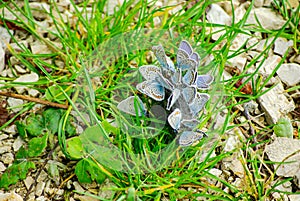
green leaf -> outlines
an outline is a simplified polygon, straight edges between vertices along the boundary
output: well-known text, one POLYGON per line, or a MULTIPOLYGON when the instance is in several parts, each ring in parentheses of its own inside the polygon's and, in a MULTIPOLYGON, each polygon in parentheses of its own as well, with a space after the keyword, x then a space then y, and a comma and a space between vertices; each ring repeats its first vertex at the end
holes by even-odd
POLYGON ((19 134, 23 139, 27 137, 26 126, 22 123, 20 121, 16 121, 15 124, 17 128, 19 134))
POLYGON ((273 128, 274 131, 277 137, 284 137, 293 138, 293 127, 291 122, 289 118, 280 118, 276 124, 273 128))
POLYGON ((2 175, 0 179, 0 188, 4 187, 7 191, 8 187, 12 184, 16 184, 19 180, 21 180, 25 179, 27 174, 30 169, 35 169, 35 164, 32 162, 24 160, 24 161, 21 162, 17 164, 15 163, 8 167, 4 173, 2 175))
MULTIPOLYGON (((45 96, 48 101, 55 101, 60 103, 64 103, 62 102, 66 101, 66 97, 65 96, 62 92, 59 87, 53 85, 53 86, 48 87, 46 91, 45 96)), ((61 88, 63 88, 68 95, 70 95, 72 91, 70 90, 66 91, 65 88, 66 90, 68 86, 61 86, 61 88)))
POLYGON ((75 169, 75 173, 78 178, 78 181, 81 183, 90 183, 93 181, 95 181, 100 184, 106 179, 106 175, 101 171, 97 165, 97 164, 89 159, 83 159, 77 163, 75 169))
POLYGON ((44 120, 43 116, 41 115, 30 115, 26 120, 26 129, 31 136, 37 136, 41 135, 45 131, 44 120))
POLYGON ((31 157, 36 157, 41 155, 47 146, 47 144, 48 134, 46 134, 42 137, 36 137, 31 139, 28 143, 28 156, 31 157))
POLYGON ((119 129, 113 126, 106 120, 105 120, 101 122, 101 124, 106 132, 108 133, 117 134, 119 131, 119 129))
POLYGON ((124 160, 122 157, 122 152, 107 139, 104 133, 106 131, 97 126, 93 126, 88 128, 79 136, 80 138, 85 152, 93 156, 100 164, 115 170, 120 171, 121 171, 123 167, 124 160))
POLYGON ((58 132, 58 127, 60 119, 62 116, 62 110, 53 108, 50 108, 46 110, 43 112, 43 114, 45 124, 44 126, 53 134, 58 132))
POLYGON ((82 143, 79 137, 72 137, 74 138, 69 138, 67 141, 67 151, 71 157, 75 159, 79 159, 83 157, 84 152, 83 148, 82 143))
POLYGON ((67 123, 66 124, 65 130, 69 137, 74 136, 76 134, 76 130, 75 126, 73 126, 71 122, 73 122, 73 117, 70 116, 68 119, 67 123))

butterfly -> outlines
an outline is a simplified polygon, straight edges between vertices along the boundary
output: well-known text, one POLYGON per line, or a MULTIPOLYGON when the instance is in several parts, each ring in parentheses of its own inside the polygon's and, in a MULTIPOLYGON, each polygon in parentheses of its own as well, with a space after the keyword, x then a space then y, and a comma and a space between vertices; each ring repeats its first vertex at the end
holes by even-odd
POLYGON ((203 138, 203 136, 207 136, 208 135, 204 132, 200 130, 195 130, 197 131, 184 131, 181 133, 178 141, 180 146, 189 146, 193 144, 197 141, 203 138))
POLYGON ((131 115, 138 116, 142 116, 146 115, 146 111, 147 112, 145 108, 146 108, 144 104, 141 99, 137 96, 131 96, 126 99, 120 102, 117 106, 118 109, 122 111, 131 115))
POLYGON ((153 65, 144 65, 139 68, 139 71, 143 78, 147 79, 146 80, 136 86, 137 90, 146 95, 157 101, 161 101, 164 100, 165 96, 165 87, 168 88, 173 88, 173 85, 166 79, 162 76, 161 71, 162 73, 161 68, 158 67, 153 65))
POLYGON ((196 96, 192 103, 189 104, 189 107, 193 115, 193 116, 197 116, 200 111, 202 110, 206 103, 209 99, 210 98, 209 94, 204 93, 200 93, 198 92, 197 91, 196 96))
POLYGON ((186 40, 182 40, 180 43, 177 53, 177 62, 178 68, 183 69, 181 70, 186 70, 190 69, 194 70, 196 69, 198 65, 200 60, 200 55, 199 57, 198 53, 194 52, 191 46, 186 40))

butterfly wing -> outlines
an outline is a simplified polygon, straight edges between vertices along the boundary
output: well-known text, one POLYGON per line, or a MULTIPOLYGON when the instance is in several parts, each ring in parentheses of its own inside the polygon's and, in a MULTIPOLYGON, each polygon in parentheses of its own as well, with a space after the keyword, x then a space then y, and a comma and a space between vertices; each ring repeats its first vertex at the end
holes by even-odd
POLYGON ((138 96, 131 96, 126 99, 120 102, 117 106, 118 109, 122 111, 131 115, 138 116, 142 116, 146 114, 146 111, 144 103, 141 100, 138 96))
POLYGON ((158 73, 158 77, 156 79, 157 82, 160 83, 161 86, 166 87, 164 88, 171 90, 171 92, 174 88, 173 84, 160 73, 158 73))
POLYGON ((181 93, 179 89, 175 88, 169 98, 168 97, 167 108, 165 109, 169 110, 170 110, 170 109, 178 99, 181 93))
POLYGON ((192 102, 195 98, 197 92, 195 87, 185 87, 187 88, 183 88, 182 93, 185 100, 188 104, 192 103, 192 102))
POLYGON ((185 70, 190 70, 188 69, 194 70, 196 69, 198 64, 195 60, 188 58, 186 59, 185 59, 178 63, 178 68, 184 71, 185 70))
POLYGON ((194 119, 187 119, 189 120, 183 119, 185 120, 181 120, 183 121, 181 122, 184 127, 189 129, 193 129, 197 127, 198 126, 200 122, 198 120, 194 119))
POLYGON ((185 85, 190 86, 194 84, 195 83, 196 75, 197 75, 196 71, 192 70, 187 70, 185 74, 182 79, 182 81, 185 85))
POLYGON ((172 61, 167 57, 163 48, 161 45, 157 45, 159 46, 153 46, 152 49, 157 59, 161 65, 164 70, 169 70, 173 72, 175 71, 174 65, 172 61))
POLYGON ((182 116, 181 112, 177 107, 168 117, 168 122, 173 129, 178 130, 180 127, 181 120, 182 116))
POLYGON ((158 67, 153 65, 144 65, 140 67, 139 66, 139 71, 143 77, 147 80, 153 80, 157 77, 158 77, 157 73, 161 73, 161 68, 158 67))
POLYGON ((196 93, 196 97, 195 98, 191 104, 189 104, 190 109, 193 114, 193 116, 199 115, 197 114, 202 110, 206 103, 209 99, 210 98, 209 94, 203 93, 196 93))
POLYGON ((179 49, 183 50, 189 55, 191 55, 193 52, 193 50, 191 46, 188 41, 184 40, 182 40, 179 46, 179 49))
POLYGON ((206 133, 202 131, 198 130, 196 132, 194 131, 186 131, 182 132, 182 133, 179 138, 179 145, 182 146, 189 146, 193 144, 197 141, 203 138, 204 135, 206 135, 206 133))
POLYGON ((157 101, 161 101, 163 100, 165 96, 165 92, 164 87, 160 85, 157 81, 153 80, 148 80, 150 81, 145 81, 141 83, 140 83, 136 86, 137 90, 146 95, 157 101))
POLYGON ((195 83, 198 89, 200 89, 204 90, 208 89, 211 83, 213 82, 214 78, 212 75, 198 75, 196 79, 195 83))

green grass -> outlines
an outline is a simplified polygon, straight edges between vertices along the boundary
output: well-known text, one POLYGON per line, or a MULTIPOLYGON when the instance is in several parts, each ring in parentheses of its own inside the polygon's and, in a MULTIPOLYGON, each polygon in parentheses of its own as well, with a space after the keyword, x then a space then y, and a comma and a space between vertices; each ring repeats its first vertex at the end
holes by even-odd
MULTIPOLYGON (((229 26, 210 24, 205 21, 206 11, 212 1, 198 2, 187 10, 187 3, 181 3, 184 9, 171 15, 167 13, 175 7, 156 8, 153 1, 147 4, 140 0, 134 7, 130 7, 134 1, 128 1, 122 4, 114 14, 110 15, 105 14, 106 1, 100 1, 93 3, 84 2, 79 4, 72 3, 77 20, 70 18, 64 24, 62 14, 55 17, 59 7, 52 1, 48 17, 53 20, 54 29, 46 31, 47 35, 52 37, 63 46, 60 48, 37 31, 39 26, 33 16, 28 0, 26 0, 23 9, 13 2, 1 2, 1 8, 5 7, 15 14, 16 20, 10 21, 49 47, 53 53, 34 55, 29 48, 20 45, 22 52, 17 52, 9 48, 12 55, 19 59, 21 64, 39 75, 39 81, 25 84, 25 86, 38 90, 47 100, 70 106, 60 120, 57 135, 61 151, 71 160, 77 160, 80 165, 76 166, 77 170, 88 172, 89 180, 84 180, 85 175, 77 175, 79 181, 86 182, 96 181, 101 183, 105 177, 115 184, 110 188, 114 193, 110 199, 92 195, 102 200, 160 200, 167 198, 171 200, 182 199, 196 200, 198 196, 210 200, 267 200, 275 190, 270 184, 274 181, 278 184, 288 181, 277 177, 262 152, 263 146, 271 140, 266 137, 255 143, 252 137, 245 140, 241 137, 241 145, 230 152, 223 152, 224 142, 228 137, 228 132, 240 126, 234 119, 243 113, 236 108, 251 100, 255 100, 268 91, 264 88, 286 58, 284 58, 269 77, 262 79, 255 79, 259 68, 253 73, 246 73, 259 58, 264 62, 276 38, 281 37, 293 40, 295 51, 299 53, 299 32, 296 28, 299 23, 299 8, 294 12, 288 12, 286 7, 277 8, 287 21, 284 27, 277 31, 266 30, 261 27, 252 27, 245 25, 247 16, 252 8, 252 3, 241 21, 229 26), (137 74, 137 67, 148 63, 149 50, 152 45, 163 44, 167 52, 174 57, 176 44, 183 38, 194 42, 193 47, 199 51, 204 49, 215 58, 212 71, 216 77, 216 84, 207 92, 216 98, 206 105, 206 113, 202 114, 200 128, 207 127, 209 136, 188 149, 180 150, 169 144, 176 136, 167 125, 151 139, 134 139, 126 130, 112 126, 106 122, 112 119, 120 123, 136 122, 135 132, 141 132, 141 119, 137 118, 130 119, 122 116, 116 107, 117 102, 136 92, 134 84, 142 80, 137 74), (221 79, 227 60, 245 52, 246 48, 235 51, 230 50, 231 43, 239 33, 248 34, 259 32, 269 37, 275 36, 272 42, 237 75, 228 80, 221 79), (72 110, 81 117, 84 125, 88 127, 96 125, 99 130, 91 135, 96 138, 90 139, 82 133, 81 138, 86 150, 79 154, 79 158, 74 158, 67 148, 67 144, 70 140, 66 133, 66 125, 72 110), (243 185, 238 187, 228 178, 218 178, 209 171, 215 168, 222 169, 223 160, 237 155, 246 173, 241 181, 243 185), (228 109, 223 126, 216 130, 212 130, 216 114, 228 109), (221 27, 226 33, 216 41, 211 41, 211 34, 207 30, 213 27, 221 27), (106 153, 100 142, 108 142, 116 148, 114 152, 106 153), (250 81, 254 94, 246 94, 239 91, 250 81), (119 165, 138 164, 132 169, 118 169, 119 165), (55 65, 55 60, 61 60, 65 64, 62 69, 55 65), (102 66, 88 75, 84 68, 91 69, 96 66, 102 66), (246 79, 241 86, 234 87, 241 78, 246 79), (154 31, 145 38, 145 28, 154 31), (154 26, 154 22, 159 17, 162 24, 154 26), (215 49, 222 41, 226 41, 222 48, 215 49), (118 161, 124 154, 129 161, 118 161), (200 162, 204 152, 208 154, 200 162), (90 19, 87 12, 91 8, 90 19), (257 144, 261 148, 254 149, 257 144), (50 65, 46 60, 52 61, 50 65), (160 150, 164 150, 160 156, 160 150)), ((11 89, 25 83, 13 83, 14 78, 0 77, 0 80, 6 80, 5 84, 0 90, 11 89)), ((24 103, 23 109, 17 115, 23 120, 28 112, 32 112, 33 103, 24 103)), ((268 128, 256 130, 256 137, 267 136, 272 130, 268 128)), ((41 162, 35 161, 37 168, 41 168, 41 162)), ((0 129, 7 127, 10 122, 0 127, 0 129)), ((11 40, 18 42, 13 34, 11 40)), ((199 69, 204 74, 207 69, 199 69)), ((158 103, 148 102, 148 106, 158 103)), ((143 101, 150 100, 142 96, 143 101)), ((77 141, 71 146, 78 146, 77 141)), ((150 63, 156 62, 154 58, 150 63)), ((13 65, 8 64, 13 70, 13 65)))

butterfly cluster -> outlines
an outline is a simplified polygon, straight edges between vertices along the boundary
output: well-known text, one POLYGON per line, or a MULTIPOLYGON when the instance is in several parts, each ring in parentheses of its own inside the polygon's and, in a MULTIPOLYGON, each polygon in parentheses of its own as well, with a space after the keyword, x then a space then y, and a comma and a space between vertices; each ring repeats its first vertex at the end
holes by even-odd
MULTIPOLYGON (((168 93, 166 110, 172 111, 168 117, 168 123, 176 132, 180 134, 179 141, 179 145, 184 146, 188 146, 202 138, 205 133, 195 128, 200 123, 197 119, 198 114, 203 108, 210 97, 208 93, 201 93, 197 91, 197 89, 204 90, 208 89, 214 78, 212 75, 198 75, 197 71, 200 60, 198 53, 194 52, 191 46, 187 41, 183 40, 180 43, 177 53, 175 66, 172 60, 166 55, 162 45, 153 46, 152 49, 160 65, 160 67, 153 65, 144 65, 139 67, 139 71, 145 80, 136 86, 137 90, 153 99, 157 101, 164 101, 168 93)), ((132 96, 118 103, 118 108, 123 111, 132 115, 136 115, 141 116, 147 112, 143 103, 138 97, 132 96)))

